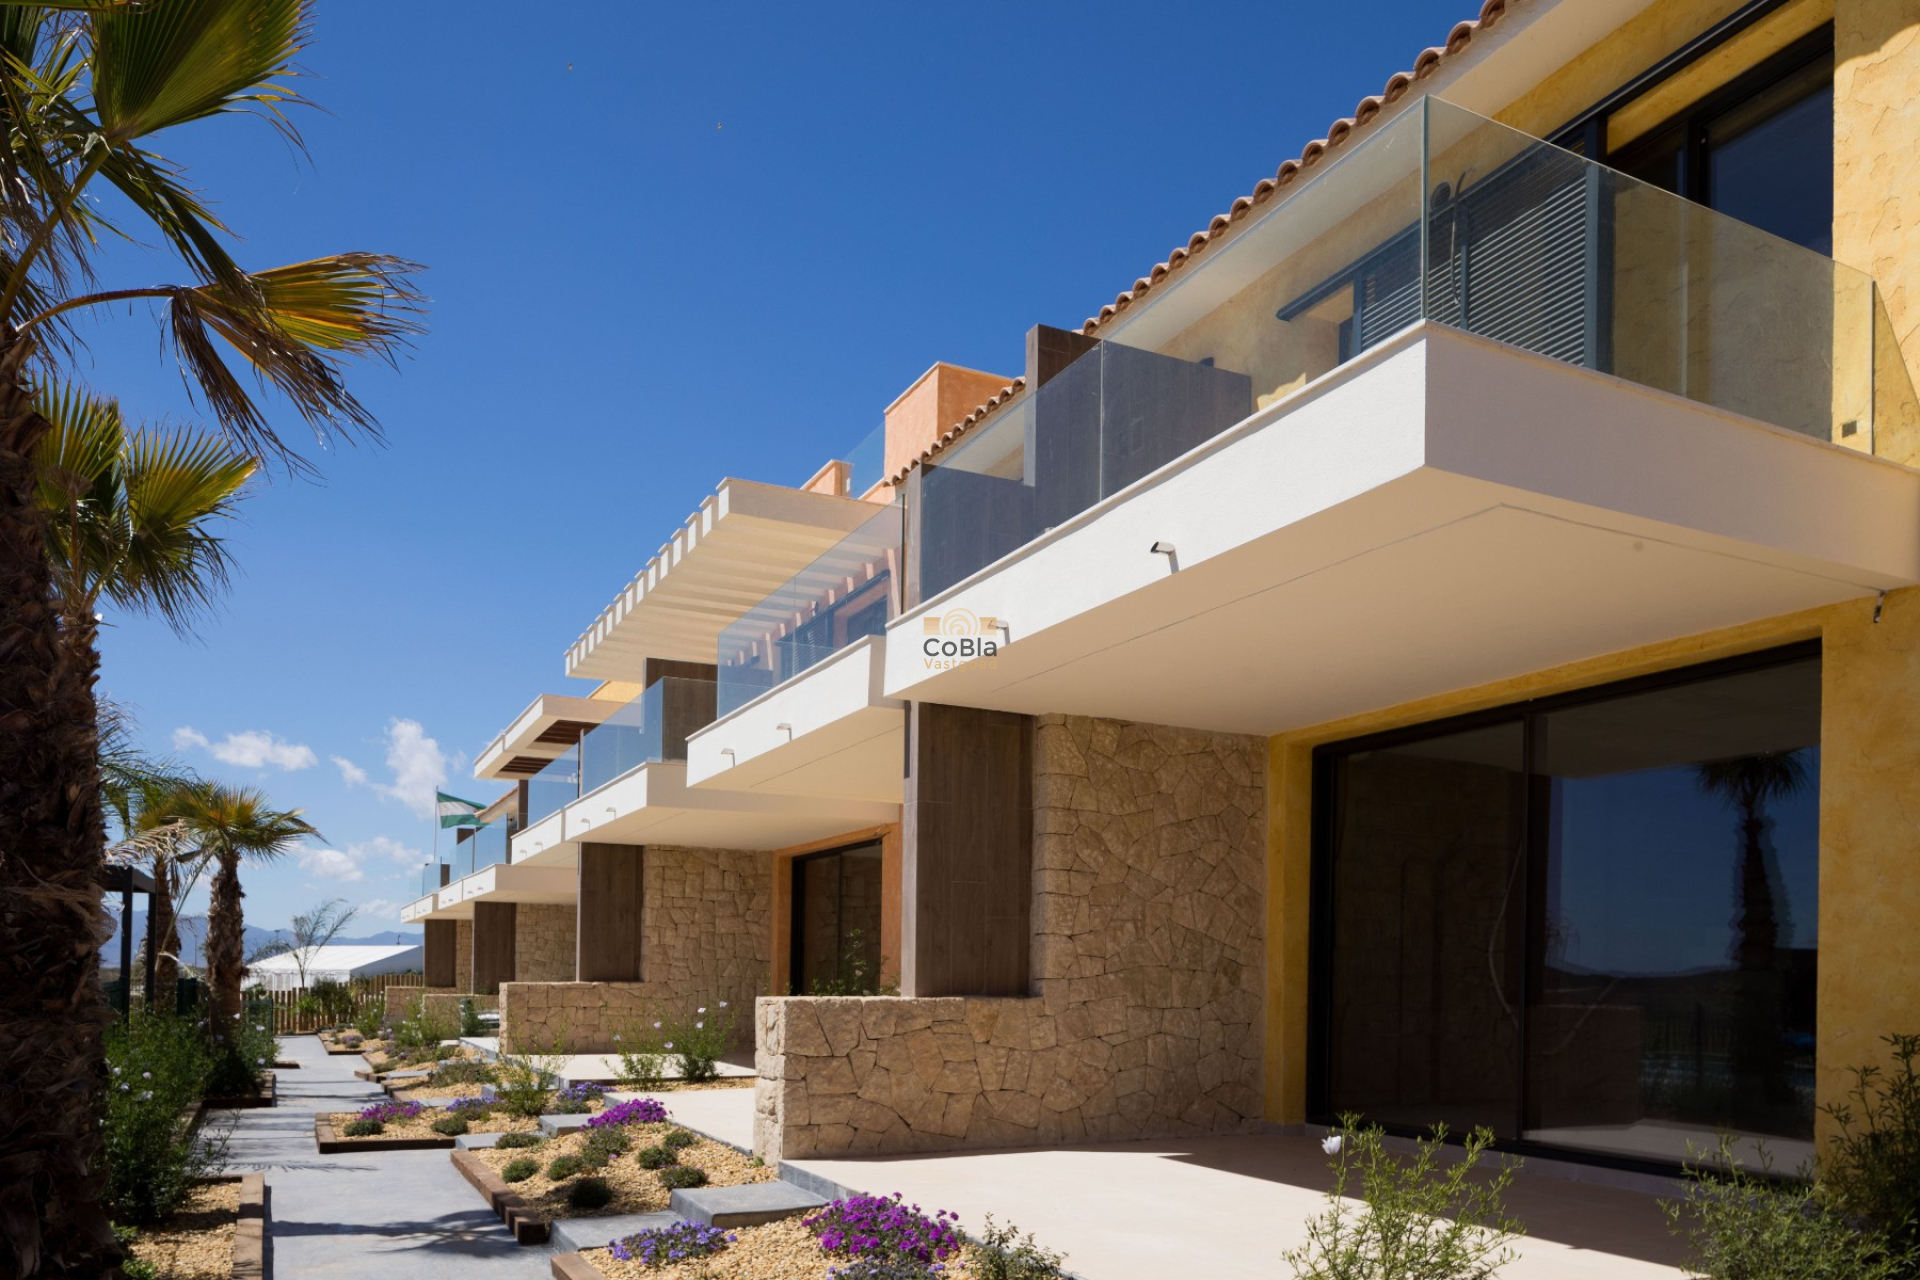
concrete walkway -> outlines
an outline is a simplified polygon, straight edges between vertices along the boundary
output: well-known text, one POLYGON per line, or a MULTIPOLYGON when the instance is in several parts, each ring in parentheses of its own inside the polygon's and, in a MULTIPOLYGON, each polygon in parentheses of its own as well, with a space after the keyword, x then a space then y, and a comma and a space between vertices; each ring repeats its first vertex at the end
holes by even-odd
POLYGON ((313 1114, 354 1109, 385 1097, 378 1087, 355 1079, 352 1072, 365 1066, 358 1056, 328 1057, 313 1036, 284 1037, 281 1058, 301 1065, 278 1073, 278 1106, 230 1113, 238 1118, 229 1146, 230 1173, 264 1173, 269 1196, 268 1263, 274 1280, 306 1280, 325 1277, 390 1280, 512 1277, 521 1280, 544 1280, 550 1270, 547 1250, 519 1246, 441 1151, 317 1155, 313 1135, 313 1114))
MULTIPOLYGON (((1304 1243, 1306 1221, 1324 1211, 1328 1167, 1316 1137, 1256 1135, 1087 1145, 1055 1149, 787 1162, 785 1175, 826 1195, 830 1185, 877 1194, 900 1193, 925 1208, 957 1211, 964 1229, 978 1230, 989 1213, 1035 1234, 1043 1244, 1067 1253, 1069 1270, 1090 1280, 1154 1280, 1203 1272, 1211 1280, 1271 1280, 1291 1274, 1281 1255, 1304 1243)), ((1655 1194, 1523 1173, 1508 1196, 1509 1209, 1529 1227, 1515 1263, 1500 1272, 1501 1280, 1680 1280, 1681 1249, 1668 1233, 1655 1194)))

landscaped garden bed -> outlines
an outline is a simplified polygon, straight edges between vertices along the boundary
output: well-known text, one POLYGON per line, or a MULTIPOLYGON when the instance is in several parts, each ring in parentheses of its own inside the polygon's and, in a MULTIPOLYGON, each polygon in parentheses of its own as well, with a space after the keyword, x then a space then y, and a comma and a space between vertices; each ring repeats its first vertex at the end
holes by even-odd
POLYGON ((828 1280, 835 1275, 893 1280, 984 1280, 985 1276, 1041 1280, 1063 1276, 1063 1259, 1007 1226, 988 1222, 971 1241, 962 1234, 956 1215, 921 1210, 894 1197, 861 1196, 835 1202, 814 1213, 756 1226, 719 1229, 689 1222, 616 1240, 604 1247, 556 1256, 551 1267, 555 1280, 828 1280))
POLYGON ((117 1231, 130 1259, 125 1269, 130 1276, 149 1275, 170 1280, 262 1280, 264 1273, 265 1180, 259 1175, 202 1179, 191 1184, 182 1200, 167 1217, 140 1228, 117 1231))
POLYGON ((662 1104, 644 1098, 612 1106, 582 1128, 534 1144, 457 1152, 453 1160, 525 1244, 545 1241, 548 1220, 661 1211, 669 1209, 674 1189, 704 1186, 731 1186, 775 1180, 775 1172, 739 1150, 672 1125, 662 1104))
POLYGON ((353 1150, 412 1150, 452 1148, 456 1137, 465 1133, 533 1132, 538 1129, 538 1114, 515 1115, 493 1099, 482 1097, 469 1089, 464 1097, 450 1100, 446 1105, 434 1106, 421 1102, 396 1100, 375 1104, 356 1112, 329 1113, 315 1116, 316 1143, 322 1154, 353 1150))
POLYGON ((210 1109, 248 1109, 276 1106, 276 1078, 274 1070, 261 1071, 258 1088, 252 1092, 205 1097, 203 1106, 210 1109))
POLYGON ((329 1056, 347 1056, 380 1050, 386 1046, 381 1041, 364 1037, 356 1032, 336 1033, 322 1030, 315 1035, 329 1056))

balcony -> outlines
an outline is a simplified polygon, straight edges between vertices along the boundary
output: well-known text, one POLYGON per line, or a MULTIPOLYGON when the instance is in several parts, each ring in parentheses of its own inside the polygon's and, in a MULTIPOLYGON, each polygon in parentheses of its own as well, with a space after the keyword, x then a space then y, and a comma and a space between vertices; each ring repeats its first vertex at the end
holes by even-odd
POLYGON ((1875 283, 1854 270, 1449 104, 1420 99, 1103 329, 1103 340, 980 426, 924 468, 910 490, 912 609, 888 630, 886 694, 1025 712, 1068 711, 1248 732, 1276 732, 1588 657, 1920 582, 1920 478, 1903 466, 1920 444, 1920 413, 1875 283), (920 651, 928 625, 965 615, 996 618, 1003 642, 992 659, 941 665, 920 651))

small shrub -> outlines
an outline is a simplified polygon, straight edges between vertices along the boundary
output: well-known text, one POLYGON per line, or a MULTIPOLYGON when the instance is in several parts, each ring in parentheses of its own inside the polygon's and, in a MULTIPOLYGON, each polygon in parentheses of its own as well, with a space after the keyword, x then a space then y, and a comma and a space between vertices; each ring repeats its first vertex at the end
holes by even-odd
POLYGON ((711 1006, 698 1006, 689 1016, 669 1018, 663 1032, 666 1038, 662 1044, 678 1064, 683 1078, 690 1083, 706 1082, 718 1078, 717 1063, 731 1043, 735 1017, 726 1000, 718 1000, 711 1006))
POLYGON ((651 1229, 611 1242, 608 1247, 613 1257, 622 1261, 637 1261, 648 1267, 657 1267, 710 1256, 722 1252, 737 1237, 724 1229, 685 1220, 670 1227, 651 1229))
POLYGON ((437 1086, 495 1084, 499 1074, 490 1064, 479 1060, 459 1060, 442 1064, 436 1068, 431 1078, 431 1084, 437 1086))
POLYGON ((365 1042, 365 1038, 358 1031, 345 1033, 337 1038, 339 1042, 345 1048, 358 1048, 365 1042))
POLYGON ((662 1169, 677 1163, 676 1153, 671 1149, 661 1146, 648 1146, 637 1151, 634 1156, 635 1161, 642 1169, 655 1170, 662 1169))
POLYGON ((495 1144, 496 1148, 507 1149, 533 1148, 543 1145, 546 1140, 542 1135, 528 1132, 509 1132, 500 1135, 495 1144))
POLYGON ((1822 1189, 1805 1183, 1781 1184, 1769 1179, 1770 1163, 1762 1152, 1759 1175, 1740 1166, 1729 1137, 1722 1136, 1716 1158, 1706 1165, 1687 1164, 1688 1184, 1684 1202, 1661 1202, 1673 1232, 1688 1239, 1690 1256, 1687 1274, 1700 1280, 1893 1280, 1910 1274, 1911 1257, 1871 1226, 1854 1223, 1822 1202, 1822 1189))
POLYGON ((583 1146, 584 1151, 597 1153, 604 1158, 611 1158, 630 1150, 632 1143, 625 1131, 618 1127, 593 1130, 589 1132, 583 1146))
POLYGON ((469 1121, 462 1116, 450 1114, 431 1121, 430 1128, 437 1134, 445 1136, 458 1136, 469 1132, 469 1121))
POLYGON ((1308 1244, 1284 1255, 1299 1280, 1471 1280, 1492 1275, 1514 1257, 1512 1242, 1523 1230, 1505 1211, 1502 1199, 1518 1166, 1505 1161, 1489 1180, 1471 1176, 1492 1140, 1491 1132, 1478 1128, 1469 1135, 1460 1159, 1442 1161, 1446 1127, 1436 1125, 1431 1138, 1420 1140, 1415 1154, 1404 1161, 1386 1152, 1379 1126, 1358 1127, 1357 1117, 1344 1116, 1339 1130, 1325 1141, 1335 1175, 1326 1212, 1307 1224, 1308 1244), (1349 1189, 1357 1178, 1364 1210, 1349 1199, 1349 1189))
POLYGON ((588 1128, 598 1128, 617 1125, 666 1123, 669 1119, 669 1112, 658 1100, 650 1098, 639 1098, 614 1105, 591 1117, 586 1123, 588 1128))
POLYGON ((703 1186, 708 1182, 707 1173, 693 1166, 673 1165, 660 1170, 658 1175, 662 1184, 669 1189, 688 1189, 703 1186))
POLYGON ((408 1014, 393 1028, 393 1045, 403 1051, 431 1050, 437 1055, 440 1044, 444 1041, 456 1038, 458 1024, 444 1009, 445 1002, 431 1002, 423 995, 412 997, 408 1005, 408 1014))
POLYGON ((548 1179, 555 1182, 562 1181, 581 1172, 584 1164, 580 1157, 573 1155, 562 1155, 549 1162, 545 1171, 548 1179))
POLYGON ((135 1011, 129 1019, 111 1025, 104 1038, 109 1080, 100 1115, 106 1204, 116 1221, 146 1224, 168 1215, 186 1195, 191 1179, 218 1170, 220 1142, 197 1142, 181 1131, 178 1116, 201 1098, 212 1067, 209 1046, 195 1019, 135 1011))
POLYGON ((962 1244, 955 1213, 939 1211, 930 1219, 916 1206, 905 1205, 897 1193, 889 1197, 859 1196, 833 1201, 817 1213, 802 1220, 804 1225, 817 1239, 823 1251, 838 1257, 904 1257, 925 1263, 944 1262, 956 1254, 962 1244))
POLYGON ((603 1100, 608 1091, 606 1086, 588 1081, 576 1081, 561 1089, 556 1096, 562 1100, 590 1103, 603 1100))
POLYGON ((667 1037, 662 1019, 644 1017, 639 1021, 626 1024, 614 1036, 614 1042, 622 1064, 621 1080, 623 1084, 644 1089, 659 1087, 664 1078, 664 1068, 670 1052, 666 1045, 667 1037))
POLYGON ((139 1234, 134 1228, 116 1225, 112 1228, 116 1243, 125 1255, 121 1263, 121 1271, 126 1280, 163 1280, 154 1262, 134 1256, 130 1249, 139 1234))
POLYGON ((385 1003, 383 996, 375 995, 360 1001, 356 1009, 353 1019, 354 1027, 357 1034, 366 1039, 375 1039, 380 1035, 384 1021, 385 1003))
POLYGON ((1837 1128, 1820 1171, 1823 1187, 1834 1206, 1890 1238, 1896 1247, 1908 1253, 1920 1253, 1920 1067, 1920 1035, 1891 1034, 1882 1038, 1892 1049, 1893 1067, 1889 1072, 1875 1066, 1853 1067, 1854 1084, 1843 1103, 1826 1108, 1837 1128))
POLYGON ((464 1037, 477 1037, 483 1035, 486 1029, 484 1022, 482 1021, 471 997, 464 997, 459 1004, 460 1035, 464 1037))
POLYGON ((346 1137, 367 1137, 379 1135, 384 1131, 384 1125, 380 1120, 369 1118, 357 1118, 347 1122, 340 1131, 346 1137))
POLYGON ((470 1121, 479 1119, 492 1114, 496 1104, 493 1098, 482 1095, 452 1099, 443 1104, 445 1110, 451 1114, 457 1114, 470 1121))
POLYGON ((501 1179, 507 1183, 518 1183, 526 1180, 539 1171, 539 1164, 530 1157, 518 1157, 507 1163, 501 1170, 501 1179))
POLYGON ((567 1203, 571 1208, 583 1210, 596 1210, 606 1207, 614 1198, 613 1188, 604 1178, 589 1177, 581 1179, 570 1186, 567 1195, 567 1203))
POLYGON ((981 1237, 974 1245, 968 1264, 968 1275, 975 1280, 1059 1280, 1066 1274, 1063 1270, 1064 1255, 1040 1247, 1031 1234, 1021 1235, 1013 1223, 997 1224, 988 1214, 981 1237))
POLYGON ((671 1149, 677 1150, 694 1145, 700 1140, 696 1135, 684 1129, 675 1129, 668 1132, 661 1140, 661 1144, 671 1149))
POLYGON ((531 1119, 544 1114, 551 1100, 551 1088, 546 1080, 535 1074, 521 1074, 510 1069, 502 1075, 501 1082, 496 1086, 494 1095, 499 1109, 512 1116, 531 1119))

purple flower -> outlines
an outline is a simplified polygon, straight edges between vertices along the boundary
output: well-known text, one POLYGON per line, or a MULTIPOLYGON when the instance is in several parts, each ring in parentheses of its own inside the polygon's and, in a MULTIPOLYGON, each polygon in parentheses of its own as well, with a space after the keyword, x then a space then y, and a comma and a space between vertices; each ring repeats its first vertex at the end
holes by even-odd
POLYGON ((615 1125, 665 1123, 670 1119, 667 1108, 655 1098, 638 1098, 614 1105, 589 1118, 586 1123, 589 1128, 596 1128, 615 1125))
POLYGON ((426 1111, 425 1104, 415 1101, 404 1102, 390 1101, 369 1106, 358 1112, 358 1118, 375 1120, 384 1124, 416 1118, 426 1111))
POLYGON ((638 1261, 648 1267, 659 1267, 683 1260, 708 1256, 720 1252, 738 1238, 723 1229, 691 1221, 682 1221, 670 1227, 652 1229, 609 1242, 607 1246, 613 1257, 622 1261, 638 1261))
POLYGON ((816 1236, 823 1251, 842 1257, 903 1256, 928 1264, 952 1257, 960 1245, 956 1214, 941 1210, 928 1219, 917 1205, 905 1205, 897 1192, 890 1197, 858 1196, 832 1202, 818 1213, 804 1219, 803 1224, 816 1236))

